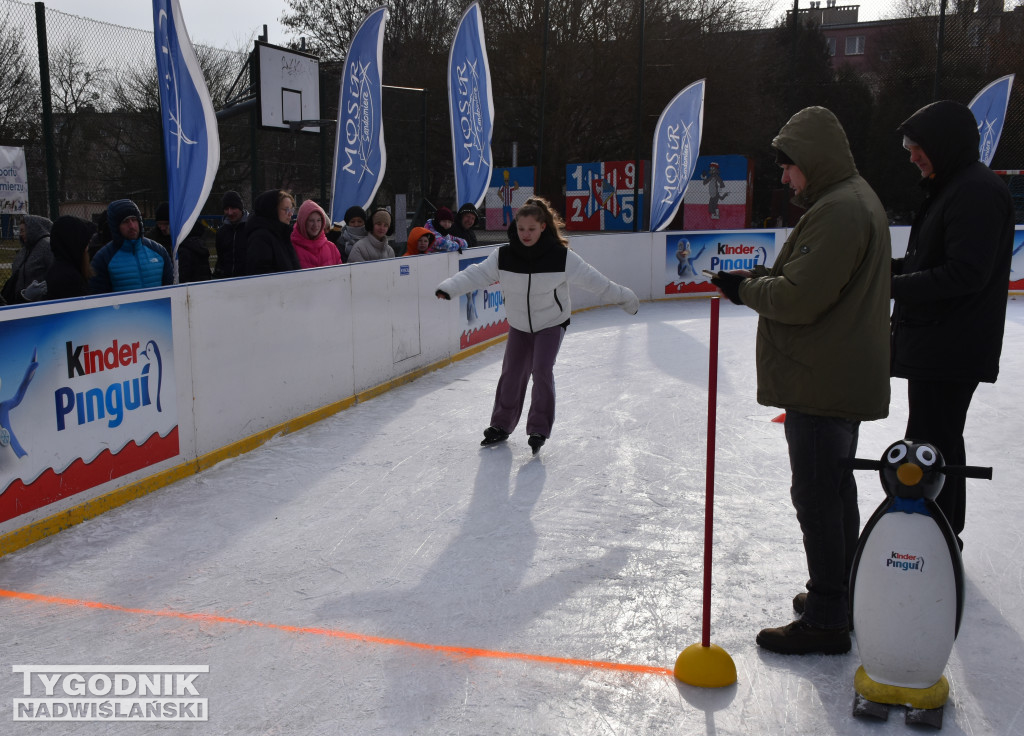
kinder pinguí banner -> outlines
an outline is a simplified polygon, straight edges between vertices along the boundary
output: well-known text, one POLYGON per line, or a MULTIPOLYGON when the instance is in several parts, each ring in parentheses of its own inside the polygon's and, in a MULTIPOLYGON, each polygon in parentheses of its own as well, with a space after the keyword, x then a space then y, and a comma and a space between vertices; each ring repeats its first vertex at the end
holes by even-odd
POLYGON ((0 523, 180 454, 179 453, 176 394, 170 299, 165 298, 0 322, 0 523))
POLYGON ((770 266, 774 259, 776 251, 776 233, 772 231, 746 231, 735 232, 691 233, 671 234, 666 239, 665 280, 665 294, 697 294, 714 292, 715 288, 703 271, 736 270, 748 270, 758 265, 770 266))
MULTIPOLYGON (((459 297, 460 311, 460 349, 465 349, 490 339, 507 333, 509 329, 500 283, 496 282, 489 287, 472 291, 459 297)), ((484 261, 487 257, 469 257, 460 259, 459 270, 464 270, 470 266, 484 261)))
POLYGON ((1024 252, 1024 228, 1018 226, 1014 234, 1011 261, 1011 268, 1009 290, 1024 290, 1024 252))

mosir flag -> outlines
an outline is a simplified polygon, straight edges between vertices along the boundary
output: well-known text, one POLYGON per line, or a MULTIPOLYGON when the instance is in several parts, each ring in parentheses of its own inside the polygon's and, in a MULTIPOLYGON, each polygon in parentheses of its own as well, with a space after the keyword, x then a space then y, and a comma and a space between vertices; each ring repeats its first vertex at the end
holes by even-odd
POLYGON ((384 175, 386 163, 386 155, 381 117, 382 61, 383 33, 388 14, 386 8, 380 7, 366 16, 352 39, 346 59, 340 89, 330 214, 332 221, 338 219, 349 207, 356 206, 366 208, 371 204, 384 175))
POLYGON ((979 151, 980 159, 986 166, 990 165, 995 153, 1005 121, 1009 98, 1014 77, 1012 73, 988 84, 968 105, 978 122, 980 138, 979 151))
POLYGON ((172 234, 175 282, 178 274, 177 248, 193 227, 212 188, 220 157, 220 144, 214 108, 197 58, 186 30, 178 0, 153 0, 154 30, 170 211, 170 226, 172 234))
POLYGON ((492 167, 491 144, 494 109, 481 12, 477 3, 472 3, 463 14, 450 51, 448 74, 448 82, 457 206, 469 202, 478 208, 484 200, 490 182, 492 167))
POLYGON ((680 92, 668 105, 659 118, 655 132, 652 157, 651 210, 651 231, 662 231, 673 219, 683 200, 684 193, 695 167, 700 145, 703 115, 705 79, 693 83, 680 92))

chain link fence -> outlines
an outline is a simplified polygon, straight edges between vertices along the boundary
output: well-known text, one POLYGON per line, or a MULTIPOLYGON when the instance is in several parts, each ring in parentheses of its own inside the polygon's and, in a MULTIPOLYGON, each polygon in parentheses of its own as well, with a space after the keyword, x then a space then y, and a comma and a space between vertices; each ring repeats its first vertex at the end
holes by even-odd
MULTIPOLYGON (((777 221, 787 205, 768 146, 783 122, 803 105, 820 104, 832 108, 845 126, 860 169, 886 205, 894 222, 905 222, 920 200, 915 168, 908 163, 895 129, 913 111, 939 97, 967 102, 987 83, 1008 73, 1018 75, 993 169, 1024 170, 1024 4, 1013 0, 948 0, 944 16, 939 0, 882 0, 882 6, 801 2, 794 24, 790 4, 725 27, 662 12, 648 0, 646 25, 602 42, 607 48, 560 47, 559 33, 552 34, 551 58, 558 60, 547 79, 545 141, 538 140, 534 120, 541 94, 532 60, 540 58, 542 35, 524 37, 521 29, 487 26, 494 89, 505 91, 496 101, 495 166, 512 163, 506 149, 520 143, 520 166, 536 166, 539 149, 546 153, 536 192, 562 202, 566 163, 629 160, 652 140, 654 124, 665 104, 685 85, 703 76, 708 84, 702 153, 744 155, 755 163, 752 224, 777 221), (590 97, 572 96, 595 77, 599 60, 601 88, 590 97), (643 47, 643 85, 636 85, 637 49, 643 47), (522 61, 511 62, 508 49, 521 50, 522 61)), ((43 131, 36 6, 19 0, 0 1, 0 145, 24 147, 29 169, 30 213, 99 217, 112 199, 131 197, 149 219, 166 195, 153 34, 46 9, 43 14, 52 114, 52 171, 48 171, 43 131)), ((447 50, 420 48, 413 64, 401 48, 385 67, 385 91, 382 110, 389 165, 376 201, 390 205, 403 193, 412 208, 426 199, 447 205, 454 190, 444 81, 447 50)), ((215 228, 223 191, 238 190, 248 206, 262 189, 281 188, 324 203, 329 195, 335 129, 325 124, 320 135, 259 129, 253 111, 220 119, 221 163, 204 215, 215 228)), ((249 48, 226 50, 196 47, 217 110, 222 110, 251 95, 249 48)), ((322 118, 334 116, 341 63, 324 60, 320 63, 322 118)), ((18 246, 15 218, 0 216, 0 283, 18 246)), ((1024 177, 1008 177, 1024 220, 1024 177)), ((639 17, 640 0, 628 0, 623 8, 639 17)))

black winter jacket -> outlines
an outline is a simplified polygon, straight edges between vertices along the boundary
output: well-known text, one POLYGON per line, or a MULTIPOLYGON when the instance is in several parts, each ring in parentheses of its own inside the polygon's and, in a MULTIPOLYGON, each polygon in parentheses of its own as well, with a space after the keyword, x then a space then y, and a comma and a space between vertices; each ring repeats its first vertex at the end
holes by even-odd
POLYGON ((202 223, 197 221, 188 235, 180 244, 178 250, 179 283, 185 283, 210 280, 211 274, 209 263, 209 250, 205 240, 205 227, 202 223))
POLYGON ((1014 213, 1011 196, 1005 183, 978 159, 979 140, 975 120, 966 107, 950 102, 936 102, 918 111, 901 126, 899 131, 921 146, 934 167, 934 175, 921 183, 928 196, 915 216, 905 257, 893 260, 892 293, 895 303, 892 318, 891 374, 896 377, 932 380, 996 382, 1003 336, 1014 228, 1014 213))
POLYGON ((280 221, 277 215, 278 190, 268 190, 257 197, 254 206, 255 212, 249 218, 245 228, 246 242, 246 275, 265 274, 299 269, 299 262, 291 241, 291 226, 280 221))
POLYGON ((230 223, 225 219, 217 231, 215 244, 217 259, 214 274, 214 278, 227 278, 245 275, 246 253, 246 227, 249 216, 249 212, 244 212, 242 217, 237 223, 230 223))

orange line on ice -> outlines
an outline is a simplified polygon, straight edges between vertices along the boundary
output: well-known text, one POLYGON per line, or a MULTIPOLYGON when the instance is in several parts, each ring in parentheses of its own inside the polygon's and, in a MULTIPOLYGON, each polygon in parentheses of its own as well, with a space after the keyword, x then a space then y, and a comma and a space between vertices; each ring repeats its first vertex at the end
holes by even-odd
POLYGON ((283 625, 204 613, 191 613, 168 610, 153 610, 127 607, 94 601, 65 598, 0 589, 0 597, 31 602, 110 611, 140 615, 270 629, 291 633, 321 636, 395 647, 402 647, 440 653, 451 657, 505 659, 560 665, 565 665, 615 671, 673 676, 672 669, 660 667, 557 657, 465 647, 446 646, 359 634, 326 628, 283 625))

